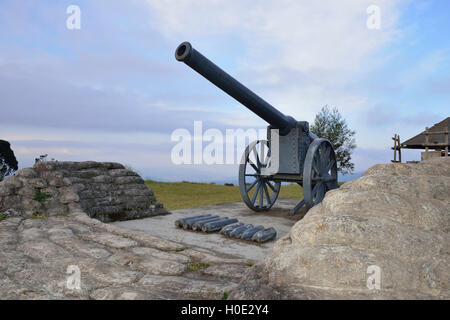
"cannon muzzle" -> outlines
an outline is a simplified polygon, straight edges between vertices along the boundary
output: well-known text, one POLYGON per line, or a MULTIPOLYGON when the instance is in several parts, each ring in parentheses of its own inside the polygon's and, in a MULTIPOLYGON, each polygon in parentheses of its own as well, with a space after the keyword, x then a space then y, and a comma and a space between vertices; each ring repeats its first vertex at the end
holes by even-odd
POLYGON ((274 128, 279 129, 280 135, 284 135, 288 134, 290 130, 296 126, 296 120, 289 116, 285 115, 247 88, 193 48, 189 42, 182 42, 175 51, 175 56, 177 60, 183 62, 228 94, 266 121, 274 128))

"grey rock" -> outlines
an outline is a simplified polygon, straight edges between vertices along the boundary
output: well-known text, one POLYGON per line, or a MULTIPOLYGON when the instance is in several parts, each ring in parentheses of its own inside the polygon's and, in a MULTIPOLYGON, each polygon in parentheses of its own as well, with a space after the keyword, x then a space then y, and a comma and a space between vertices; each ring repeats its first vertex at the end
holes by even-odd
POLYGON ((80 200, 80 198, 76 191, 69 187, 63 187, 65 188, 60 188, 60 199, 61 203, 65 204, 73 202, 79 202, 80 200))
POLYGON ((136 173, 130 170, 126 169, 114 169, 109 171, 109 175, 113 177, 134 176, 138 176, 136 173))
POLYGON ((0 298, 5 299, 169 299, 185 299, 190 298, 203 299, 221 299, 225 289, 233 289, 239 280, 237 276, 246 268, 240 260, 228 258, 229 265, 224 266, 223 258, 208 256, 193 248, 179 252, 181 245, 173 242, 142 233, 105 224, 97 220, 88 218, 85 213, 79 211, 65 216, 51 217, 41 220, 26 219, 10 216, 0 222, 0 298), (80 290, 67 288, 67 280, 70 275, 67 271, 69 266, 79 268, 81 284, 80 290), (195 257, 195 263, 217 263, 206 270, 190 271, 188 267, 195 257))
POLYGON ((19 170, 15 175, 16 177, 23 178, 31 179, 32 178, 36 178, 38 177, 38 173, 34 170, 31 168, 26 168, 19 170))
POLYGON ((450 299, 450 281, 448 275, 450 271, 450 234, 450 159, 438 158, 417 163, 373 165, 361 178, 346 183, 338 189, 328 192, 322 203, 312 208, 302 220, 298 221, 287 235, 279 239, 266 259, 250 269, 229 297, 236 299, 450 299), (368 277, 380 271, 380 288, 373 286, 373 279, 368 277))
POLYGON ((114 178, 114 183, 117 184, 129 184, 140 183, 144 183, 143 179, 141 177, 137 176, 122 176, 114 178))
POLYGON ((18 190, 17 190, 16 194, 22 196, 30 198, 33 198, 35 195, 37 190, 35 188, 28 185, 26 185, 18 190))
POLYGON ((21 188, 23 184, 22 180, 15 176, 10 176, 3 180, 1 183, 7 189, 17 190, 17 189, 21 188))
POLYGON ((45 188, 48 186, 48 182, 44 179, 40 178, 35 178, 31 179, 28 179, 27 181, 27 185, 31 186, 31 187, 40 189, 45 188))

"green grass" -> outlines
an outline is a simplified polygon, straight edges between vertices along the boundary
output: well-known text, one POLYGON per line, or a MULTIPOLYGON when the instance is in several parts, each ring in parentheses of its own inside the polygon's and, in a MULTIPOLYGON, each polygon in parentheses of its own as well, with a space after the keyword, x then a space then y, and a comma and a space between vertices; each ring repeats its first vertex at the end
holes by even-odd
POLYGON ((9 216, 7 214, 3 213, 1 214, 0 215, 0 221, 4 220, 9 216))
POLYGON ((229 292, 228 294, 228 289, 225 289, 222 296, 222 300, 227 300, 228 298, 229 292))
POLYGON ((37 189, 34 197, 33 200, 40 202, 42 202, 46 200, 47 199, 52 197, 51 195, 43 192, 41 191, 43 190, 39 189, 38 190, 37 189))
POLYGON ((54 217, 58 217, 62 216, 63 217, 67 217, 68 215, 68 213, 58 213, 53 215, 54 217))
POLYGON ((210 265, 207 263, 199 262, 195 262, 189 262, 187 268, 191 271, 195 271, 209 267, 210 265))
MULTIPOLYGON (((155 194, 158 201, 163 203, 167 209, 172 210, 182 209, 231 202, 242 201, 238 186, 232 186, 216 185, 204 183, 180 182, 173 183, 159 182, 147 180, 146 184, 155 194)), ((303 198, 303 193, 302 188, 296 184, 282 185, 279 198, 303 198)))
POLYGON ((34 220, 43 220, 47 219, 47 216, 44 215, 39 213, 34 213, 30 218, 34 220))

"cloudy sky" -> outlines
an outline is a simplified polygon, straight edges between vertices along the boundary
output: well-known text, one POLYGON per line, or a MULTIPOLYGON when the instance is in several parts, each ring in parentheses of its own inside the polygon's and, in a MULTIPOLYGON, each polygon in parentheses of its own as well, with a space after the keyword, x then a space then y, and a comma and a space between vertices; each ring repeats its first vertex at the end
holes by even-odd
MULTIPOLYGON (((203 120, 204 129, 215 128, 223 131, 227 128, 263 128, 266 123, 174 58, 174 50, 180 42, 187 40, 198 50, 277 108, 299 120, 311 121, 324 104, 337 107, 356 132, 357 147, 353 157, 358 173, 377 163, 386 163, 392 159, 392 135, 397 132, 404 140, 450 115, 450 23, 448 16, 450 5, 448 1, 365 0, 315 1, 178 0, 68 1, 0 0, 0 139, 9 140, 21 167, 31 166, 38 155, 45 154, 58 160, 77 160, 116 161, 130 165, 145 177, 161 180, 216 181, 234 179, 237 174, 236 165, 174 165, 171 161, 171 151, 175 144, 169 138, 175 129, 184 128, 192 132, 194 120, 203 120), (81 29, 67 29, 68 9, 69 5, 77 5, 81 10, 81 29), (380 8, 380 29, 369 29, 367 8, 373 4, 380 8)), ((405 152, 406 160, 420 159, 420 152, 405 152)))

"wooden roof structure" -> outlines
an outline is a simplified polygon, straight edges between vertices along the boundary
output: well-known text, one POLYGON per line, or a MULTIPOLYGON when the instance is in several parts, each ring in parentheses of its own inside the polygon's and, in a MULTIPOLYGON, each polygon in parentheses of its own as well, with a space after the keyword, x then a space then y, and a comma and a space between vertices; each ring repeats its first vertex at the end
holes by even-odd
POLYGON ((447 118, 431 127, 432 128, 427 128, 419 134, 401 143, 401 148, 410 149, 431 149, 440 150, 445 149, 450 147, 448 136, 449 135, 450 121, 450 117, 447 118))

